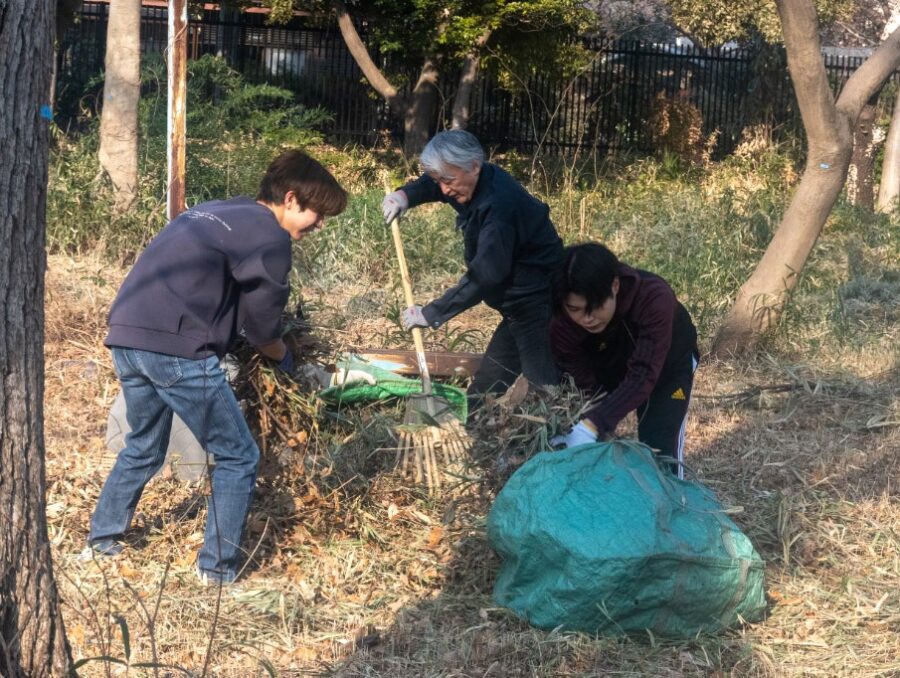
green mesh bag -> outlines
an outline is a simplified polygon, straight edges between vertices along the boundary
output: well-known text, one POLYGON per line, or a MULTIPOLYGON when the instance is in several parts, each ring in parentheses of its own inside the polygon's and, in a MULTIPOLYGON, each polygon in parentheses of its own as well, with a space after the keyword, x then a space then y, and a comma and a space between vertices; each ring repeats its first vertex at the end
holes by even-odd
POLYGON ((682 481, 658 466, 650 448, 635 442, 615 441, 538 454, 516 471, 499 494, 488 516, 488 540, 503 560, 494 589, 494 601, 540 629, 558 628, 607 635, 646 632, 665 637, 690 638, 701 632, 718 632, 742 620, 758 621, 765 612, 764 563, 748 539, 730 519, 712 492, 697 482, 682 481))
MULTIPOLYGON (((401 398, 422 393, 422 383, 420 379, 405 378, 375 364, 352 355, 338 361, 336 366, 340 369, 363 372, 374 378, 375 384, 362 380, 351 381, 339 386, 333 386, 320 392, 319 397, 330 405, 344 405, 386 400, 393 398, 401 398)), ((467 398, 465 392, 457 387, 442 384, 432 381, 433 395, 446 400, 457 417, 464 423, 467 418, 467 398)))

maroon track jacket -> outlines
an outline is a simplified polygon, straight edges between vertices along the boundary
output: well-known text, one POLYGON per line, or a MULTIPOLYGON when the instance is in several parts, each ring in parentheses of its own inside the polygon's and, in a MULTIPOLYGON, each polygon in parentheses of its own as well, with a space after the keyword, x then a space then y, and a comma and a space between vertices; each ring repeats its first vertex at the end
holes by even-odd
POLYGON ((677 299, 669 284, 659 276, 620 264, 620 284, 614 316, 607 328, 601 334, 592 334, 577 325, 562 308, 554 316, 551 322, 551 347, 558 366, 573 378, 578 388, 592 395, 607 394, 585 415, 597 428, 599 438, 614 431, 619 421, 646 401, 663 374, 690 350, 697 354, 696 330, 686 309, 677 299))

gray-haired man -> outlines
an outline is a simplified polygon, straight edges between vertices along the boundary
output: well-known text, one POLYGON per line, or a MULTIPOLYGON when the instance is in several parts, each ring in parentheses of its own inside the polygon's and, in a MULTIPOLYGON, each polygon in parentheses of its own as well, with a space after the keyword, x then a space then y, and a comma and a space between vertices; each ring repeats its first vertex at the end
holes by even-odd
POLYGON ((482 364, 469 389, 470 396, 505 390, 521 372, 534 385, 557 384, 559 376, 550 351, 549 335, 551 275, 562 258, 562 243, 550 219, 548 206, 531 195, 506 172, 494 164, 485 162, 482 146, 473 135, 462 130, 440 132, 427 144, 419 159, 425 175, 385 197, 382 206, 385 220, 389 222, 410 208, 427 202, 444 201, 457 211, 457 226, 464 235, 464 254, 467 270, 458 283, 441 296, 423 307, 413 306, 403 313, 404 327, 436 327, 482 301, 502 314, 502 318, 489 343, 482 364))

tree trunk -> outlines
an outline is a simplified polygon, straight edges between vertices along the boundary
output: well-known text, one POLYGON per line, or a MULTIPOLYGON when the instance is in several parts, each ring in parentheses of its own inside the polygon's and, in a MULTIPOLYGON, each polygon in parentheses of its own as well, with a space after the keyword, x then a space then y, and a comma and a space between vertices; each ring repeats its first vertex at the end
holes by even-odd
POLYGON ((45 245, 45 218, 49 124, 39 111, 48 101, 52 67, 56 0, 4 0, 0 5, 0 158, 0 301, 5 318, 0 323, 0 372, 3 376, 3 387, 0 391, 0 611, 0 676, 13 677, 67 676, 71 664, 53 572, 45 512, 45 481, 43 419, 43 357, 45 245))
POLYGON ((333 5, 337 13, 338 25, 349 51, 372 87, 385 99, 394 114, 402 116, 404 127, 404 154, 410 158, 419 153, 427 142, 436 116, 438 101, 438 69, 432 59, 426 59, 415 87, 409 98, 403 97, 387 79, 372 59, 342 1, 334 0, 333 5))
POLYGON ((490 36, 491 30, 487 28, 479 38, 474 48, 466 55, 460 75, 459 82, 453 105, 451 123, 451 129, 463 129, 467 127, 470 115, 471 95, 476 81, 479 68, 480 49, 484 46, 490 36))
MULTIPOLYGON (((882 174, 877 203, 877 211, 884 213, 890 213, 897 208, 900 195, 900 93, 897 93, 885 144, 885 149, 882 168, 882 174)), ((881 36, 884 40, 900 26, 900 0, 891 0, 889 4, 890 12, 881 36)))
POLYGON ((845 181, 852 150, 852 129, 863 107, 900 63, 900 31, 895 31, 848 80, 836 104, 830 90, 820 49, 817 20, 812 0, 775 0, 782 24, 790 71, 808 140, 809 151, 806 166, 798 188, 773 238, 756 269, 740 289, 735 302, 714 341, 713 354, 719 357, 743 353, 755 348, 761 336, 779 320, 783 307, 799 276, 845 181))
POLYGON ((140 95, 140 24, 141 0, 111 0, 109 9, 103 102, 101 117, 99 161, 104 171, 109 175, 115 190, 114 212, 120 214, 129 209, 137 197, 138 147, 138 106, 140 95))
POLYGON ((866 208, 870 210, 874 209, 874 164, 877 141, 875 134, 876 108, 873 104, 865 104, 854 126, 853 141, 853 148, 847 182, 847 193, 849 201, 854 206, 866 208))
POLYGON ((335 0, 334 5, 337 16, 338 26, 347 47, 352 56, 369 83, 378 94, 383 97, 394 114, 405 114, 406 108, 406 100, 387 79, 372 59, 365 44, 360 37, 343 1, 335 0))
POLYGON ((438 71, 434 63, 429 58, 424 65, 412 94, 411 101, 405 113, 404 122, 404 153, 407 158, 412 158, 421 152, 430 137, 436 116, 438 101, 437 83, 438 79, 438 71))
POLYGON ((168 0, 167 53, 167 202, 166 218, 171 221, 186 209, 186 140, 187 136, 186 121, 187 87, 188 17, 188 0, 168 0))
POLYGON ((882 174, 877 205, 877 211, 884 213, 888 213, 896 210, 900 196, 900 93, 897 93, 885 146, 882 174))
POLYGON ((452 110, 451 129, 463 129, 467 127, 470 115, 471 95, 477 78, 478 68, 478 56, 470 54, 466 56, 460 76, 452 110))

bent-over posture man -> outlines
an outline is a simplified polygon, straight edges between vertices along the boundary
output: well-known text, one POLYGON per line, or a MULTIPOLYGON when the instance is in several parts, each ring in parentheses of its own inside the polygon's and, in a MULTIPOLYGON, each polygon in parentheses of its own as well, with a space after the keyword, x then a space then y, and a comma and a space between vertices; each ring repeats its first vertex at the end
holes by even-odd
POLYGON ((505 390, 521 372, 533 384, 540 386, 558 383, 558 375, 549 347, 550 294, 551 274, 562 258, 562 243, 550 219, 548 206, 531 195, 503 169, 485 161, 482 147, 474 135, 462 130, 440 132, 427 144, 418 161, 426 174, 385 197, 382 211, 387 222, 414 206, 437 201, 448 203, 457 213, 456 223, 464 238, 464 254, 467 270, 458 283, 437 299, 424 306, 413 306, 403 313, 403 326, 437 328, 450 319, 482 301, 502 314, 502 318, 487 347, 481 367, 474 376, 469 392, 472 396, 505 390))
POLYGON ((196 565, 202 583, 234 581, 242 560, 240 543, 255 484, 259 452, 219 362, 241 331, 252 345, 284 371, 292 371, 293 357, 281 338, 281 315, 288 298, 292 258, 291 243, 321 226, 326 215, 338 215, 346 205, 346 192, 323 166, 300 150, 285 152, 273 161, 262 179, 257 198, 243 197, 202 203, 176 217, 152 240, 128 274, 110 310, 107 343, 126 403, 130 433, 103 488, 91 520, 89 546, 96 555, 114 555, 122 550, 122 543, 145 485, 164 463, 174 412, 214 458, 204 542, 196 565))
POLYGON ((567 434, 557 437, 553 442, 567 447, 602 440, 614 434, 617 425, 630 411, 637 411, 639 440, 671 459, 674 472, 683 478, 683 453, 685 426, 694 373, 699 360, 696 331, 689 314, 666 281, 655 274, 633 268, 621 262, 604 245, 589 243, 566 248, 563 263, 554 280, 554 314, 551 325, 552 348, 560 368, 572 377, 577 387, 591 396, 605 394, 567 434))

